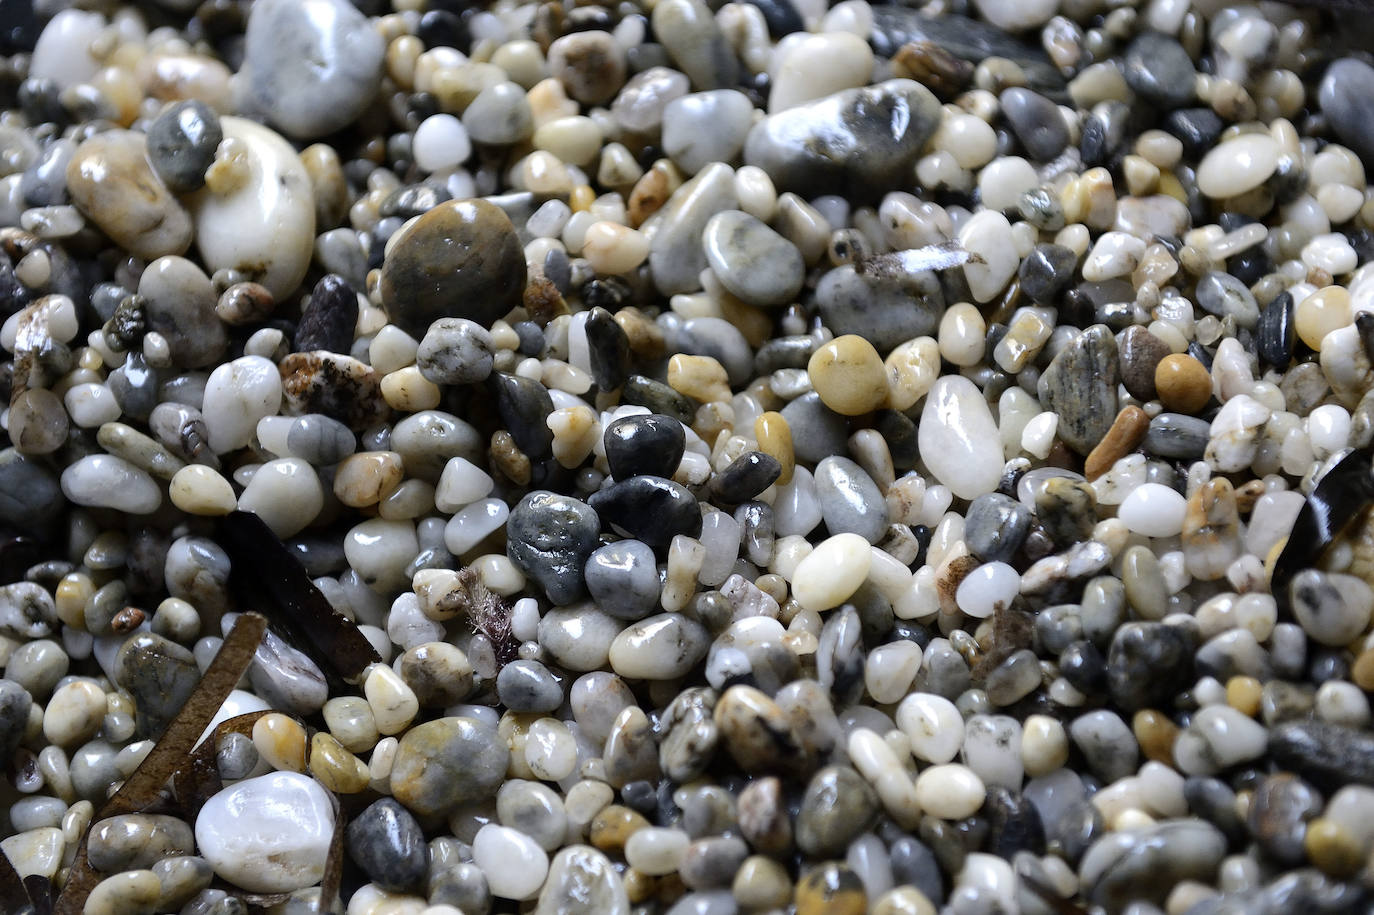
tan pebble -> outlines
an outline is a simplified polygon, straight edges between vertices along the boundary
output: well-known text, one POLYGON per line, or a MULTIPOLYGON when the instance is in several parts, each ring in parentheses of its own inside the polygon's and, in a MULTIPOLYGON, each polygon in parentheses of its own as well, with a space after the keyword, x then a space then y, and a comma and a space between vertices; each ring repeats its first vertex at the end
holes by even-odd
POLYGON ((1322 341, 1330 332, 1349 325, 1352 321, 1351 298, 1349 292, 1342 286, 1328 285, 1307 296, 1296 305, 1294 313, 1294 326, 1299 339, 1313 350, 1320 350, 1322 341))
POLYGON ((809 360, 808 373, 814 388, 826 406, 842 415, 857 416, 876 410, 885 403, 887 395, 887 377, 883 361, 874 347, 864 338, 852 334, 835 338, 818 348, 809 360))
POLYGON ((632 904, 638 905, 651 899, 658 888, 658 883, 657 879, 640 871, 627 867, 621 878, 625 886, 628 899, 632 904))
POLYGON ((1374 691, 1374 649, 1365 649, 1355 660, 1352 666, 1352 678, 1356 685, 1366 691, 1374 691))
POLYGON ((306 734, 304 728, 291 717, 280 713, 269 713, 258 719, 253 725, 252 738, 255 747, 262 758, 277 770, 296 772, 304 771, 306 763, 306 734))
POLYGON ((98 732, 102 725, 107 706, 106 694, 99 686, 89 680, 75 680, 59 688, 53 695, 43 712, 43 734, 50 743, 60 747, 66 747, 88 740, 98 732))
POLYGON ((1132 729, 1143 754, 1148 759, 1173 767, 1173 745, 1179 733, 1178 727, 1165 715, 1153 709, 1144 709, 1135 713, 1132 720, 1132 729))
POLYGON ((650 825, 649 821, 636 811, 622 805, 612 804, 602 809, 593 819, 589 827, 588 838, 593 846, 604 852, 618 854, 623 852, 625 844, 634 833, 650 825))
POLYGON ((938 343, 932 337, 919 337, 899 345, 889 354, 884 363, 887 372, 888 404, 894 410, 906 410, 913 406, 929 392, 939 375, 941 357, 938 343))
POLYGON ((215 307, 216 315, 227 324, 237 326, 256 323, 270 315, 275 305, 275 300, 270 291, 260 284, 249 282, 241 282, 228 287, 220 296, 215 307))
POLYGON ((90 892, 84 907, 84 915, 152 915, 159 911, 158 903, 162 892, 162 886, 157 874, 150 870, 133 870, 107 877, 96 885, 90 892))
POLYGON ((668 361, 667 382, 675 390, 704 403, 730 400, 731 392, 728 375, 724 367, 714 357, 676 354, 668 361))
POLYGON ((596 198, 595 191, 588 185, 582 184, 573 188, 569 196, 569 207, 575 213, 589 211, 596 198))
POLYGON ((382 663, 373 666, 364 683, 364 693, 373 713, 378 731, 384 735, 393 735, 404 731, 419 712, 419 703, 414 693, 395 671, 382 663))
POLYGON ((139 59, 134 72, 149 97, 165 102, 199 98, 223 115, 233 110, 231 83, 232 73, 224 63, 211 57, 197 54, 152 54, 139 59))
POLYGON ((754 855, 744 860, 736 874, 732 886, 732 891, 736 901, 749 910, 785 907, 792 897, 792 883, 786 870, 780 863, 765 855, 754 855))
POLYGON ((586 405, 556 409, 547 419, 546 423, 553 434, 552 450, 555 458, 562 466, 571 469, 578 467, 590 454, 599 437, 600 427, 596 413, 586 405))
POLYGON ((1262 684, 1254 677, 1238 675, 1230 678, 1226 684, 1227 704, 1250 717, 1254 717, 1259 713, 1261 700, 1262 684))
POLYGON ((1324 818, 1318 818, 1308 822, 1303 844, 1309 858, 1318 869, 1331 876, 1343 878, 1355 873, 1365 863, 1358 840, 1346 827, 1335 821, 1324 818))
POLYGON ((1156 390, 1161 401, 1168 409, 1191 415, 1202 409, 1212 397, 1212 380, 1206 368, 1195 357, 1182 353, 1174 353, 1163 358, 1156 368, 1155 377, 1156 390))
POLYGON ((1142 408, 1130 404, 1121 410, 1103 439, 1094 447, 1085 460, 1084 473, 1088 480, 1094 480, 1108 470, 1121 458, 1134 451, 1144 438, 1149 426, 1150 418, 1142 408))
POLYGON ((623 225, 608 221, 599 221, 588 227, 584 236, 582 254, 599 275, 618 275, 630 272, 644 262, 649 252, 649 241, 642 233, 623 225))
POLYGON ((665 354, 666 346, 663 333, 656 323, 649 319, 638 309, 632 306, 627 306, 615 312, 614 319, 628 338, 631 350, 636 355, 650 360, 660 358, 665 354))
POLYGON ((355 508, 362 508, 376 504, 388 495, 404 479, 404 467, 401 454, 390 451, 374 451, 351 454, 337 465, 333 485, 334 496, 344 505, 355 508))
POLYGON ((517 485, 528 485, 532 477, 532 465, 529 457, 519 450, 509 432, 504 429, 493 433, 488 453, 491 460, 491 466, 517 485))
POLYGON ((367 788, 371 777, 369 767, 345 748, 341 743, 330 734, 319 732, 311 739, 310 770, 314 778, 328 790, 341 794, 356 794, 367 788))
POLYGON ((81 572, 73 572, 63 577, 55 590, 55 607, 57 615, 65 625, 79 631, 85 631, 84 607, 96 589, 89 575, 81 572))
POLYGON ((349 200, 347 183, 338 154, 331 145, 316 142, 302 150, 299 155, 310 181, 314 197, 317 233, 339 225, 346 214, 349 200))
POLYGON ((782 467, 776 483, 780 485, 786 485, 791 481, 795 466, 795 455, 790 426, 781 414, 775 411, 768 411, 759 415, 754 422, 754 433, 760 451, 775 458, 782 467))
POLYGON ((627 214, 631 225, 637 227, 661 208, 683 182, 683 178, 676 166, 666 159, 660 159, 636 182, 627 202, 627 214))

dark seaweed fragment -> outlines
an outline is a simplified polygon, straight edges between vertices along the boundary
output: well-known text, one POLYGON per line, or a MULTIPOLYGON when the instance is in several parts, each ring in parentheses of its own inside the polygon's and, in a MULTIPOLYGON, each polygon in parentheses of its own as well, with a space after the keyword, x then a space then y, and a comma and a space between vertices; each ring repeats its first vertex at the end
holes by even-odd
POLYGON ((220 520, 217 538, 231 559, 230 588, 241 607, 258 609, 267 615, 275 629, 290 639, 320 667, 335 689, 361 676, 369 664, 381 662, 379 656, 354 623, 335 610, 313 584, 302 565, 257 515, 236 510, 220 520))

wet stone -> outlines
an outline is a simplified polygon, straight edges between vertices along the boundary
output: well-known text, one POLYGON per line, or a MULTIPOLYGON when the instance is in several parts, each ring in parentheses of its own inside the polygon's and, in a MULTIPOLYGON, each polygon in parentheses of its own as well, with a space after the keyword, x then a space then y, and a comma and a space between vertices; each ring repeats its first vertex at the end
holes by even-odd
POLYGON ((844 417, 825 406, 818 395, 813 391, 796 398, 783 408, 781 414, 791 429, 796 458, 801 461, 818 462, 832 455, 844 453, 847 447, 847 424, 844 417))
POLYGON ((628 376, 631 360, 631 351, 629 338, 610 312, 603 308, 597 307, 590 310, 585 326, 588 348, 589 367, 594 381, 600 389, 609 391, 620 387, 628 376))
POLYGON ((776 458, 758 451, 750 451, 742 455, 718 473, 713 482, 713 495, 721 504, 736 505, 749 500, 760 494, 777 480, 781 471, 781 465, 776 458))
POLYGON ((143 814, 126 814, 107 818, 95 824, 88 837, 87 846, 88 861, 98 870, 107 873, 149 868, 163 858, 193 854, 194 841, 191 826, 174 816, 143 814))
POLYGON ((525 496, 511 513, 507 523, 507 554, 514 563, 543 589, 551 601, 557 604, 569 604, 584 594, 583 568, 598 545, 601 521, 596 510, 580 500, 546 491, 536 491, 525 496))
POLYGON ((588 502, 603 523, 628 536, 642 541, 660 555, 665 555, 672 538, 680 534, 695 538, 701 531, 701 511, 694 495, 683 486, 668 479, 647 475, 636 475, 592 495, 588 502))
POLYGON ((154 738, 160 735, 186 702, 200 680, 200 671, 190 651, 162 637, 147 632, 130 637, 120 649, 115 661, 114 678, 133 698, 137 711, 136 720, 138 733, 144 737, 154 738))
POLYGON ((641 619, 654 611, 658 602, 661 586, 653 550, 639 540, 626 539, 600 547, 587 560, 584 571, 588 591, 600 610, 620 619, 631 620, 641 619))
POLYGON ((1146 31, 1136 37, 1127 48, 1123 59, 1126 82, 1136 92, 1148 101, 1165 109, 1175 109, 1183 106, 1193 99, 1195 70, 1187 52, 1176 39, 1159 33, 1146 31))
POLYGON ((804 266, 801 255, 795 246, 756 217, 737 210, 729 210, 716 215, 705 225, 703 244, 708 262, 723 286, 747 304, 766 307, 786 304, 794 299, 801 288, 804 277, 804 266))
POLYGON ((808 855, 821 858, 842 856, 854 838, 866 830, 879 809, 877 798, 865 779, 849 766, 828 766, 814 773, 807 785, 796 821, 796 840, 798 848, 808 855))
POLYGON ((368 365, 352 357, 323 351, 288 354, 278 365, 284 402, 282 412, 286 415, 324 414, 357 432, 375 425, 388 409, 381 395, 381 380, 377 372, 368 365))
POLYGON ((880 490, 868 474, 855 462, 847 458, 832 455, 817 463, 815 474, 816 494, 827 529, 833 534, 855 533, 876 544, 886 533, 889 519, 886 503, 880 490))
POLYGON ((1121 381, 1131 396, 1142 402, 1148 402, 1156 397, 1155 373, 1159 363, 1172 352, 1165 343, 1142 326, 1135 325, 1124 331, 1119 345, 1121 381))
POLYGON ((1051 243, 1042 243, 1036 245, 1017 269, 1022 291, 1038 304, 1046 305, 1055 304, 1072 279, 1078 258, 1073 251, 1065 246, 1051 243))
POLYGON ((1064 149, 1069 139, 1068 130, 1056 104, 1044 96, 1022 87, 1013 87, 1002 92, 999 98, 1002 110, 1018 139, 1032 159, 1040 161, 1050 161, 1064 149))
POLYGON ((335 274, 327 274, 316 284, 297 324, 293 349, 304 352, 320 350, 339 354, 348 355, 352 347, 358 312, 357 294, 346 280, 335 274))
POLYGON ((1374 68, 1364 61, 1354 58, 1341 58, 1328 67, 1320 85, 1318 97, 1324 114, 1339 138, 1363 159, 1367 168, 1374 164, 1374 106, 1371 102, 1371 93, 1374 89, 1374 68))
POLYGON ((504 426, 509 432, 518 448, 531 458, 541 458, 549 453, 553 438, 546 419, 555 410, 547 388, 539 382, 529 378, 498 372, 490 376, 488 383, 504 426))
POLYGON ((1320 786, 1328 786, 1352 783, 1374 785, 1374 736, 1346 726, 1318 721, 1296 721, 1277 725, 1269 733, 1269 752, 1278 763, 1291 768, 1320 786))
POLYGON ((366 808, 348 825, 345 835, 348 854, 374 884, 389 892, 404 892, 421 887, 428 868, 429 851, 419 824, 407 809, 391 798, 382 798, 366 808))
POLYGON ((400 231, 389 243, 381 278, 382 299, 391 321, 418 339, 424 336, 432 321, 444 317, 464 317, 486 327, 520 303, 527 276, 522 247, 509 218, 500 208, 481 199, 443 202, 400 231))
POLYGON ((648 475, 669 478, 676 472, 685 450, 685 434, 682 424, 674 418, 660 414, 639 414, 620 418, 607 425, 604 435, 605 452, 612 476, 619 481, 638 475, 648 475))
POLYGON ((149 159, 153 168, 171 190, 179 194, 197 190, 205 184, 205 173, 214 160, 215 152, 223 136, 217 113, 202 101, 191 99, 173 104, 161 113, 149 126, 146 138, 149 159))
POLYGON ((1129 622, 1118 629, 1113 637, 1107 659, 1108 685, 1113 701, 1125 710, 1132 711, 1147 707, 1167 707, 1175 696, 1193 681, 1193 643, 1180 628, 1163 623, 1129 622))
POLYGON ((1142 445, 1147 454, 1167 459, 1194 460, 1203 456, 1210 433, 1210 424, 1205 420, 1177 413, 1161 413, 1152 419, 1142 445))
POLYGON ((444 815, 458 806, 485 798, 494 793, 504 779, 509 751, 494 728, 465 717, 446 717, 412 727, 400 740, 390 778, 395 799, 420 816, 444 815))
POLYGON ((891 80, 868 87, 848 90, 768 116, 752 128, 745 145, 744 161, 768 171, 779 191, 790 190, 811 196, 820 193, 841 193, 853 198, 871 199, 891 187, 903 186, 923 147, 939 123, 939 102, 926 88, 911 80, 891 80))
POLYGON ((1039 380, 1040 401, 1046 408, 1059 414, 1058 437, 1080 454, 1086 455, 1106 434, 1117 414, 1118 353, 1115 338, 1105 325, 1095 325, 1080 334, 1056 356, 1039 380))
POLYGON ((148 259, 185 252, 190 244, 193 232, 191 217, 153 170, 148 161, 144 135, 130 131, 112 129, 84 141, 78 148, 66 170, 66 183, 73 203, 114 241, 136 256, 148 259))

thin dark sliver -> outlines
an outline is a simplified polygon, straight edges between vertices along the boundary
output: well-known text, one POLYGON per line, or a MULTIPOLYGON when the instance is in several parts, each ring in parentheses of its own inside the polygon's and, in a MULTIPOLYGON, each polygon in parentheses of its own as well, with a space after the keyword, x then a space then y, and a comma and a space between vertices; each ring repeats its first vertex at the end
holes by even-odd
POLYGON ((33 904, 27 888, 5 853, 0 850, 0 914, 11 915, 33 904))
POLYGON ((161 789, 185 763, 200 736, 248 668, 266 629, 267 620, 257 613, 246 613, 238 618, 195 690, 144 760, 93 818, 81 840, 67 881, 53 908, 58 915, 82 915, 88 894, 102 878, 88 863, 86 846, 91 826, 109 817, 144 810, 160 800, 161 789))
POLYGON ((1281 607, 1288 605, 1288 582, 1300 571, 1314 566, 1328 546, 1360 519, 1374 502, 1374 463, 1368 450, 1360 450, 1347 455, 1318 482, 1300 510, 1287 541, 1275 563, 1271 581, 1271 591, 1281 607))
POLYGON ((229 733, 250 735, 257 720, 270 712, 266 711, 256 711, 237 716, 222 722, 192 752, 185 765, 178 770, 174 779, 174 790, 176 797, 188 820, 193 820, 207 800, 223 787, 216 760, 216 751, 219 739, 229 733))
POLYGON ((231 559, 230 586, 242 608, 259 610, 267 615, 274 626, 310 656, 334 682, 336 688, 361 676, 369 664, 380 662, 380 657, 355 624, 336 611, 314 585, 303 567, 256 514, 234 511, 220 520, 219 541, 231 559))

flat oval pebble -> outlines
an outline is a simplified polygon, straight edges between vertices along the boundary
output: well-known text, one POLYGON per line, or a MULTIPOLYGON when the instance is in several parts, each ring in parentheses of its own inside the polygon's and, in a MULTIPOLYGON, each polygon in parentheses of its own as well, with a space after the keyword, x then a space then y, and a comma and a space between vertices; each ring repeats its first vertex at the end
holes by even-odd
POLYGON ((804 267, 800 253, 795 246, 754 216, 737 210, 728 210, 712 217, 705 227, 702 242, 708 262, 722 284, 732 293, 748 304, 765 307, 785 304, 793 300, 801 288, 804 277, 804 267))
POLYGON ((164 255, 181 254, 190 246, 193 234, 192 217, 154 172, 146 157, 144 137, 132 131, 112 130, 91 137, 79 146, 67 167, 66 183, 74 204, 117 243, 136 256, 151 260, 164 255))
POLYGON ((1212 198, 1231 198, 1257 187, 1272 175, 1278 163, 1279 148, 1276 142, 1267 135, 1247 134, 1225 142, 1209 152, 1198 166, 1197 181, 1199 190, 1212 198))
POLYGON ((936 381, 926 399, 919 428, 919 445, 922 456, 936 478, 958 496, 970 500, 995 489, 1000 479, 1003 465, 997 429, 983 396, 972 382, 957 376, 945 376, 936 381))

